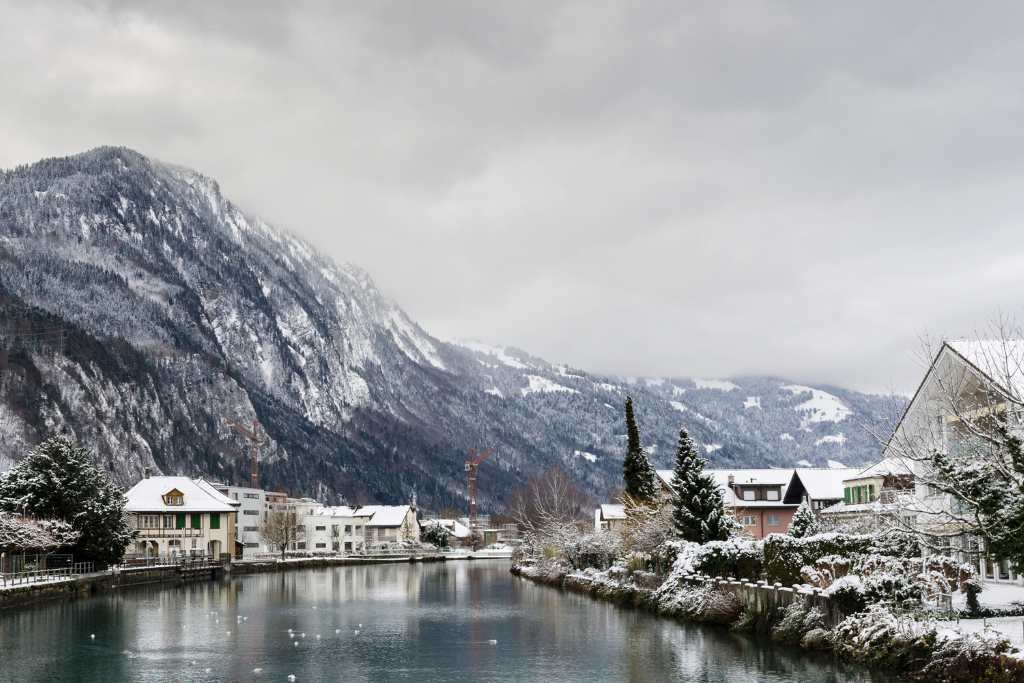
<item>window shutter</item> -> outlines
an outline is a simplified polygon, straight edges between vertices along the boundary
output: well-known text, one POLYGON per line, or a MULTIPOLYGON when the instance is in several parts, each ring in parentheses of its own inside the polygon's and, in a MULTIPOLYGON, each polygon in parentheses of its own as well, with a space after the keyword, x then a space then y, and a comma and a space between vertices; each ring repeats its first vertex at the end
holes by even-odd
POLYGON ((191 513, 191 529, 202 529, 202 519, 201 514, 197 513, 191 513))
POLYGON ((176 529, 184 529, 186 525, 186 517, 185 513, 176 513, 176 529))
POLYGON ((210 529, 220 529, 220 513, 213 512, 210 516, 210 529))

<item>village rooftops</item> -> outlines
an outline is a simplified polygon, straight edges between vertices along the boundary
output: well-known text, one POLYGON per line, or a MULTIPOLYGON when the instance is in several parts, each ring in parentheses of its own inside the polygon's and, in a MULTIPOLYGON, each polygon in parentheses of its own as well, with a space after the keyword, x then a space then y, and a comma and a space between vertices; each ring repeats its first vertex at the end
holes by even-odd
POLYGON ((431 520, 424 520, 420 526, 439 526, 449 532, 454 538, 461 539, 470 538, 471 532, 469 528, 456 519, 433 519, 431 520))
POLYGON ((795 501, 792 494, 805 493, 810 500, 838 500, 843 498, 843 483, 858 471, 853 468, 799 468, 794 471, 793 479, 787 492, 789 501, 799 503, 803 495, 798 495, 795 501), (802 485, 803 492, 798 491, 802 485))
POLYGON ((391 506, 381 505, 367 505, 355 507, 345 506, 322 507, 312 511, 312 515, 332 517, 359 518, 368 518, 366 525, 370 527, 401 527, 410 510, 410 505, 391 506))
POLYGON ((914 476, 911 470, 902 460, 892 457, 883 459, 879 462, 869 466, 852 475, 846 477, 843 482, 850 482, 862 479, 893 476, 894 477, 905 477, 914 476))
POLYGON ((126 511, 134 513, 228 512, 236 512, 238 503, 219 492, 212 484, 201 479, 194 480, 183 476, 156 476, 142 479, 125 494, 127 499, 126 511))

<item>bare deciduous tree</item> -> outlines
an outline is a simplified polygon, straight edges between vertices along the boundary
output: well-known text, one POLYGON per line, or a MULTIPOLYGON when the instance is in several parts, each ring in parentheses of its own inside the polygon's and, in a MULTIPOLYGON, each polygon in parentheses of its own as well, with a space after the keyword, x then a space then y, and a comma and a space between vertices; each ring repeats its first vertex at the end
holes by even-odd
POLYGON ((292 511, 276 510, 269 512, 261 527, 261 534, 269 546, 280 552, 283 560, 289 545, 295 539, 296 514, 292 511))

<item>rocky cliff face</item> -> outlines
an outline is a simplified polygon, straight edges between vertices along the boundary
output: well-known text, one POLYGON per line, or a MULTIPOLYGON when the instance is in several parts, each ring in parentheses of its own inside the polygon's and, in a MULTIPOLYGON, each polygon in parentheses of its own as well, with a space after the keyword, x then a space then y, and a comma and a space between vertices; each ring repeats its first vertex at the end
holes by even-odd
POLYGON ((621 460, 621 407, 626 391, 633 393, 657 464, 667 466, 678 426, 690 427, 714 461, 752 465, 792 465, 797 459, 865 461, 878 449, 856 424, 877 422, 886 400, 834 389, 788 388, 786 382, 762 379, 734 380, 731 386, 683 379, 634 381, 597 377, 508 349, 444 343, 428 335, 393 302, 382 296, 364 270, 325 259, 307 244, 241 211, 221 195, 216 182, 193 171, 158 162, 124 148, 100 148, 77 156, 43 161, 0 174, 0 349, 0 462, 2 470, 47 434, 63 432, 89 445, 122 485, 132 484, 147 466, 166 473, 200 473, 230 482, 247 480, 246 444, 223 427, 224 418, 261 422, 269 440, 263 451, 263 484, 325 499, 403 501, 415 491, 427 506, 463 505, 465 449, 488 445, 499 455, 481 469, 481 502, 492 508, 532 472, 560 463, 599 498, 617 485, 621 460))

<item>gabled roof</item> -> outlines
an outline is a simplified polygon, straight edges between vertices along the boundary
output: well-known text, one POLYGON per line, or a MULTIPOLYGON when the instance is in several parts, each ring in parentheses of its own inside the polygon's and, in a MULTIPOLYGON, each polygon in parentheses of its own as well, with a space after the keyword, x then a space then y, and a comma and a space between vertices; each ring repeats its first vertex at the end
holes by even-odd
POLYGON ((127 512, 146 513, 164 512, 169 513, 192 512, 235 512, 237 502, 223 495, 207 482, 201 479, 194 480, 188 477, 178 476, 155 476, 143 479, 126 492, 127 503, 126 508, 127 512), (167 506, 163 501, 163 496, 175 488, 183 494, 183 505, 167 506))
POLYGON ((944 343, 977 370, 988 380, 1006 392, 1016 396, 1024 396, 1024 339, 977 339, 975 340, 950 340, 944 343))
POLYGON ((911 470, 900 458, 889 457, 867 467, 853 475, 847 477, 844 481, 851 481, 873 477, 888 476, 901 476, 914 475, 911 470))
MULTIPOLYGON (((706 469, 705 473, 711 475, 722 491, 727 505, 733 505, 733 497, 732 492, 729 488, 729 477, 732 476, 734 485, 748 485, 781 486, 780 501, 750 501, 736 500, 736 507, 784 507, 788 506, 783 501, 792 478, 794 470, 790 469, 706 469)), ((672 470, 656 470, 657 476, 666 487, 670 487, 674 477, 672 470)))
POLYGON ((798 478, 809 498, 814 500, 843 499, 843 482, 851 477, 857 471, 852 468, 799 468, 794 471, 794 477, 798 478))
POLYGON ((602 504, 599 506, 600 518, 605 521, 612 520, 621 520, 626 518, 625 509, 625 505, 615 504, 602 504))

